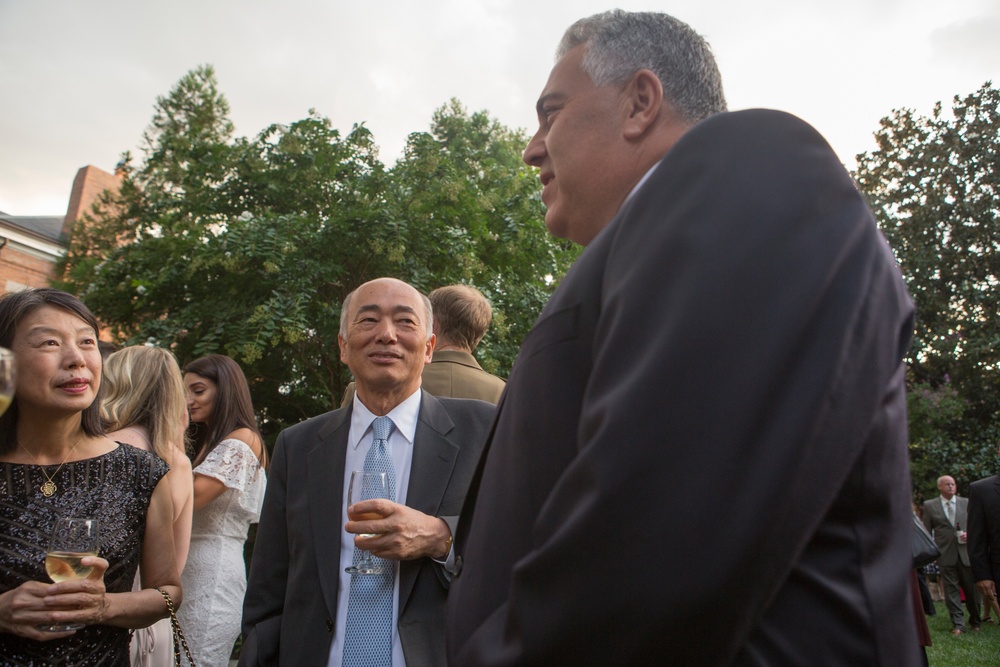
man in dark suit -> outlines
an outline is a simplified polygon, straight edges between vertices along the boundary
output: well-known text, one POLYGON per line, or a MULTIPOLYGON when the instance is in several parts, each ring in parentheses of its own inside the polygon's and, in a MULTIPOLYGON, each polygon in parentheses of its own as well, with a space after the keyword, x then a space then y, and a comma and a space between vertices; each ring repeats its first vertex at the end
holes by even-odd
POLYGON ((968 500, 956 494, 956 481, 950 476, 944 475, 938 478, 937 485, 941 496, 924 501, 922 515, 923 524, 933 536, 941 554, 937 561, 945 584, 946 603, 953 625, 952 634, 958 635, 966 631, 960 588, 964 591, 972 630, 979 630, 981 624, 978 593, 974 585, 967 543, 968 517, 968 500))
MULTIPOLYGON (((485 371, 473 356, 473 352, 487 331, 492 318, 492 308, 480 291, 468 285, 450 285, 433 290, 429 296, 433 308, 436 343, 432 361, 424 367, 422 374, 422 388, 433 395, 460 398, 473 398, 497 404, 505 386, 504 380, 485 371)), ((354 382, 348 385, 341 407, 346 406, 354 397, 354 382)))
POLYGON ((1000 580, 1000 474, 971 483, 968 502, 968 553, 973 578, 982 598, 985 607, 995 609, 1000 623, 1000 607, 997 596, 997 584, 1000 580))
POLYGON ((436 398, 420 389, 421 371, 434 350, 430 302, 412 287, 398 280, 383 278, 366 283, 350 294, 343 304, 339 341, 342 358, 357 379, 357 393, 352 404, 284 430, 277 439, 254 552, 244 608, 241 665, 443 665, 445 661, 444 628, 445 602, 453 565, 452 534, 495 407, 482 401, 436 398), (370 461, 385 466, 384 456, 390 457, 395 500, 366 500, 346 508, 347 484, 352 470, 368 470, 370 461), (386 576, 348 575, 344 568, 355 562, 361 549, 370 551, 385 568, 386 576), (374 435, 383 415, 392 420, 388 435, 374 435), (377 598, 384 606, 372 613, 377 598))
POLYGON ((894 260, 870 212, 831 148, 810 126, 786 114, 762 110, 728 113, 710 47, 691 28, 667 15, 615 11, 578 22, 567 32, 537 106, 540 127, 525 150, 524 161, 539 168, 549 231, 587 246, 560 284, 522 344, 455 537, 463 566, 450 592, 448 624, 450 665, 914 665, 920 662, 909 588, 911 517, 902 357, 910 339, 913 310, 894 260))

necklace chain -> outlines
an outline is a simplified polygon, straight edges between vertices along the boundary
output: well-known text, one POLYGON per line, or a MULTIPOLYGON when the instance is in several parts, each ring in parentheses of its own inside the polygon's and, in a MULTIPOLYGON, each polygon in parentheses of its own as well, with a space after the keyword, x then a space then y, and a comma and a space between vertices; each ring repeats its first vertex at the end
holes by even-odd
POLYGON ((54 478, 72 455, 84 437, 81 435, 63 460, 50 476, 44 469, 43 464, 40 464, 34 454, 29 450, 18 440, 18 444, 32 459, 39 467, 46 480, 39 488, 40 492, 46 497, 50 497, 54 495, 58 489, 57 485, 53 481, 54 478))

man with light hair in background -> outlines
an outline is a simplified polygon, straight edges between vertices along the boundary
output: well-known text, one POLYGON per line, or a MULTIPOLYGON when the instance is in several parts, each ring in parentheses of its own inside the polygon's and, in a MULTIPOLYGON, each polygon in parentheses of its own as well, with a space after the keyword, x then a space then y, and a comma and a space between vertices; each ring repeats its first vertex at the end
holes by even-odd
POLYGON ((429 295, 434 314, 434 330, 438 340, 431 363, 426 366, 423 373, 423 387, 433 395, 484 400, 496 404, 506 385, 502 379, 483 370, 472 354, 486 333, 492 320, 492 310, 489 302, 481 292, 472 286, 457 284, 434 289, 429 295))
POLYGON ((560 283, 522 344, 460 519, 456 541, 460 569, 448 600, 448 660, 452 666, 665 664, 720 665, 917 665, 920 661, 909 587, 911 522, 903 364, 912 329, 913 308, 892 255, 853 182, 828 144, 807 123, 779 111, 757 110, 727 113, 720 76, 707 42, 689 27, 667 14, 612 11, 578 21, 563 37, 552 72, 535 106, 540 126, 524 151, 525 162, 538 168, 549 231, 587 247, 560 283))

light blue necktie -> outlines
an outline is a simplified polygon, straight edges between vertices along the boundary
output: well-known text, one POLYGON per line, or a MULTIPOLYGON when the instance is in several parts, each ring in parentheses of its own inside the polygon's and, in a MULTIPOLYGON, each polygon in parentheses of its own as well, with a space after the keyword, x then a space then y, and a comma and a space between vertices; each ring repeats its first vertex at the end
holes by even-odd
MULTIPOLYGON (((352 576, 345 630, 343 667, 392 667, 392 611, 395 562, 374 557, 374 561, 383 566, 382 574, 352 576)), ((365 458, 364 472, 386 472, 390 500, 395 500, 395 475, 387 440, 394 425, 389 417, 381 416, 373 421, 374 440, 365 458)), ((361 551, 355 546, 354 563, 359 560, 361 551)))

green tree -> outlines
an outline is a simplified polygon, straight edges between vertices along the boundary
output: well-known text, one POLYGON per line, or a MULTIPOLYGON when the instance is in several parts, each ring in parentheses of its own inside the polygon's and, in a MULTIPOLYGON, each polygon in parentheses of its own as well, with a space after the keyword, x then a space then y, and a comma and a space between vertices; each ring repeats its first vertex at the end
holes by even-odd
POLYGON ((468 115, 456 100, 436 111, 430 132, 410 135, 405 155, 392 170, 382 165, 370 131, 358 124, 344 137, 316 113, 289 125, 272 125, 253 138, 233 138, 225 99, 217 92, 211 68, 200 68, 184 77, 171 94, 159 100, 139 167, 126 160, 126 175, 119 197, 103 201, 74 235, 65 266, 63 287, 81 295, 118 340, 127 344, 150 342, 173 349, 182 362, 213 351, 234 357, 248 374, 265 435, 337 405, 350 375, 339 360, 338 337, 340 301, 360 282, 383 275, 399 277, 426 291, 451 282, 473 283, 492 299, 497 322, 480 352, 485 367, 504 375, 509 371, 521 339, 577 251, 546 233, 537 177, 518 159, 527 137, 502 126, 484 112, 468 115))
POLYGON ((520 156, 529 139, 524 132, 507 129, 483 111, 470 114, 454 98, 434 113, 430 132, 411 134, 403 159, 394 167, 387 197, 392 219, 398 223, 405 245, 401 247, 405 273, 415 285, 427 291, 446 284, 465 283, 477 286, 490 300, 494 309, 494 324, 475 352, 486 369, 506 377, 521 343, 555 285, 579 253, 579 247, 552 237, 544 227, 544 212, 536 170, 525 165, 520 156), (437 247, 432 255, 419 249, 437 247))
POLYGON ((938 467, 935 472, 915 464, 915 484, 933 487, 931 477, 948 470, 967 469, 969 477, 956 472, 960 487, 995 468, 996 430, 994 426, 1000 407, 1000 320, 996 316, 1000 284, 1000 92, 989 83, 964 98, 955 97, 949 113, 938 103, 928 118, 904 108, 881 120, 876 151, 859 155, 856 179, 875 210, 880 226, 895 253, 917 309, 915 335, 908 359, 911 418, 911 442, 915 463, 927 458, 938 467))

